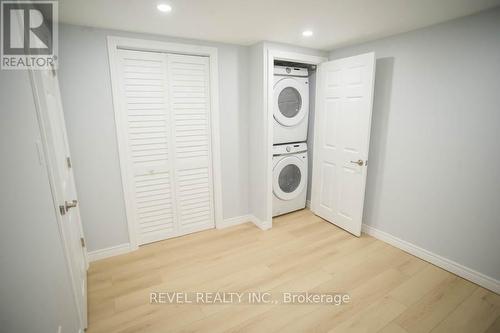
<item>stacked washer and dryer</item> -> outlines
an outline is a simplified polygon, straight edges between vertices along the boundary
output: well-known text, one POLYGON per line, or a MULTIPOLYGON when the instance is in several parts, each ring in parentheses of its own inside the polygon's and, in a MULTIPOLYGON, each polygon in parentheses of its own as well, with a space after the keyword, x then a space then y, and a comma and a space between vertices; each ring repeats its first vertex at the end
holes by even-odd
POLYGON ((308 177, 307 135, 309 111, 309 73, 307 68, 274 65, 274 70, 273 145, 273 217, 297 210, 305 208, 306 204, 307 185, 308 177))

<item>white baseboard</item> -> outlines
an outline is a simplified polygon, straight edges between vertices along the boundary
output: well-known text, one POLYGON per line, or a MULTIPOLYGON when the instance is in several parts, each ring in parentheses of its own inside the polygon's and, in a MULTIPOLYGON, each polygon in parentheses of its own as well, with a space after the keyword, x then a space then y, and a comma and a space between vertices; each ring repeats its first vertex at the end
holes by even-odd
POLYGON ((252 220, 251 220, 256 226, 262 230, 266 230, 271 229, 272 225, 272 222, 268 222, 260 220, 260 219, 255 216, 252 215, 252 220))
MULTIPOLYGON (((87 252, 88 262, 93 262, 98 260, 107 258, 126 253, 133 251, 129 243, 124 243, 126 244, 122 244, 106 248, 87 252)), ((251 214, 246 214, 248 215, 244 215, 226 219, 224 219, 222 224, 217 225, 216 229, 221 229, 249 222, 253 223, 262 230, 268 230, 271 226, 261 222, 261 221, 251 214)))
POLYGON ((91 262, 110 257, 126 253, 133 251, 132 250, 129 243, 124 243, 126 244, 122 244, 106 248, 88 252, 88 260, 91 262))
POLYGON ((246 214, 248 215, 239 216, 231 218, 225 219, 222 224, 217 226, 217 229, 222 229, 228 227, 250 222, 257 226, 259 228, 263 230, 267 230, 271 228, 271 224, 270 223, 266 223, 262 221, 255 216, 251 214, 246 214))
POLYGON ((225 219, 222 224, 217 226, 217 229, 222 229, 228 227, 237 225, 249 222, 253 223, 254 225, 263 230, 267 230, 271 228, 271 224, 270 223, 266 223, 262 221, 255 216, 251 214, 246 214, 248 215, 239 216, 231 218, 225 219))
POLYGON ((308 208, 312 207, 309 205, 311 204, 310 200, 306 200, 306 207, 308 208))
POLYGON ((387 233, 365 224, 363 224, 362 231, 367 234, 396 247, 406 252, 433 264, 472 282, 477 284, 498 294, 500 294, 500 281, 464 266, 458 263, 438 255, 387 233))
POLYGON ((249 222, 253 222, 253 216, 249 214, 245 215, 244 215, 226 219, 224 219, 222 223, 217 225, 216 229, 221 229, 249 222))

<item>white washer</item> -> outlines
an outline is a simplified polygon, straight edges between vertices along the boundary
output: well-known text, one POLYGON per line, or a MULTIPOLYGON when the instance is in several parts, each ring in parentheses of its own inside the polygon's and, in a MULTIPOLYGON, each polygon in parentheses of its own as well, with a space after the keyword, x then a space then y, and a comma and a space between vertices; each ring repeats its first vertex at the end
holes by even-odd
POLYGON ((308 171, 307 170, 308 166, 307 147, 306 142, 293 144, 277 145, 273 146, 273 217, 279 215, 305 208, 306 201, 308 171))
POLYGON ((309 92, 308 69, 304 68, 280 66, 274 66, 274 101, 273 114, 274 118, 273 139, 273 144, 277 144, 306 141, 307 137, 309 106, 309 92))

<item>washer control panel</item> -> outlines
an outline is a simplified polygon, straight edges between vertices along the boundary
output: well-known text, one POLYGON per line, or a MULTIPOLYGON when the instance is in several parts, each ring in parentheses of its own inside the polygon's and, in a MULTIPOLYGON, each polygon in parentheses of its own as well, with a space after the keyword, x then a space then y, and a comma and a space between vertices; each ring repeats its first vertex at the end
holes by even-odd
POLYGON ((293 143, 274 145, 273 148, 273 156, 285 154, 290 154, 307 151, 307 143, 303 142, 299 142, 301 143, 293 143))

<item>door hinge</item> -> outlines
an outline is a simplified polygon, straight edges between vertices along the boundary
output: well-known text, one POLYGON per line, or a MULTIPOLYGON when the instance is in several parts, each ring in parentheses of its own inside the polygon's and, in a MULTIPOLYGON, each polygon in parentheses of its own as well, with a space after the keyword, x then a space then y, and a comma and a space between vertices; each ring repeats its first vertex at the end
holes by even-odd
POLYGON ((81 238, 80 239, 82 248, 83 247, 85 247, 85 241, 83 237, 81 238))
POLYGON ((60 213, 61 215, 65 215, 66 211, 66 209, 64 205, 60 205, 59 208, 60 213))
POLYGON ((67 165, 68 168, 72 168, 72 165, 70 157, 66 157, 66 161, 67 165))

